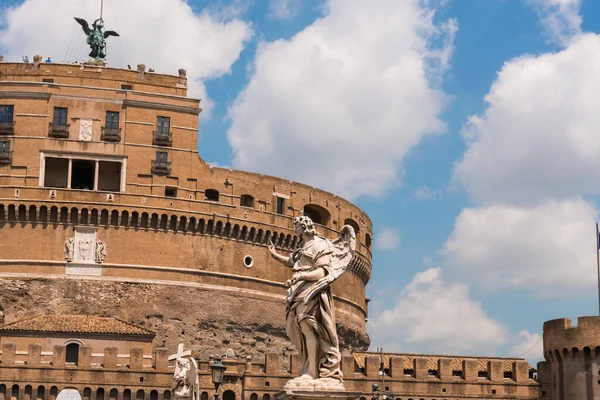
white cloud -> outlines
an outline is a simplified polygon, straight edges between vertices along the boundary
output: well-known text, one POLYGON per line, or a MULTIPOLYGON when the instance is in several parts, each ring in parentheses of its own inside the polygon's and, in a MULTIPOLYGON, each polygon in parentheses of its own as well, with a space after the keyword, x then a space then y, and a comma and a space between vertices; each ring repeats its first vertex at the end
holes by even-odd
POLYGON ((444 245, 445 266, 452 271, 454 277, 490 290, 513 288, 530 290, 542 297, 564 297, 588 294, 596 285, 595 267, 596 263, 594 225, 597 215, 595 206, 580 199, 559 201, 549 201, 541 205, 528 208, 496 205, 463 210, 456 221, 453 233, 444 245))
POLYGON ((439 266, 416 274, 414 278, 399 295, 393 308, 385 310, 373 321, 371 339, 372 347, 382 346, 388 351, 422 352, 438 354, 442 353, 469 354, 477 353, 491 355, 495 347, 507 342, 508 334, 504 326, 497 321, 487 316, 479 303, 470 298, 468 285, 460 284, 449 284, 442 279, 439 266))
POLYGON ((234 167, 282 176, 326 189, 350 198, 362 195, 379 195, 399 182, 402 175, 401 163, 407 152, 427 134, 444 132, 445 126, 438 117, 444 106, 445 94, 433 86, 434 74, 446 69, 456 27, 455 21, 440 25, 433 23, 434 11, 422 8, 420 0, 380 0, 373 2, 358 0, 329 0, 326 15, 290 39, 260 44, 257 52, 250 81, 228 112, 233 122, 227 136, 234 151, 233 161, 234 167), (432 43, 441 39, 445 44, 444 49, 432 49, 432 43))
MULTIPOLYGON (((218 77, 229 72, 231 65, 235 62, 252 32, 249 24, 236 19, 225 21, 218 20, 206 12, 195 14, 185 0, 130 0, 126 1, 106 0, 104 6, 104 16, 106 29, 116 30, 121 36, 117 38, 111 37, 107 40, 108 60, 111 65, 120 66, 143 64, 154 69, 159 73, 177 74, 179 68, 187 69, 190 94, 205 99, 205 90, 202 80, 218 77)), ((0 31, 0 48, 4 49, 5 61, 20 61, 23 55, 28 54, 31 60, 33 54, 39 54, 45 57, 50 56, 56 61, 88 60, 89 49, 85 42, 85 36, 81 28, 74 20, 74 16, 82 17, 90 23, 99 16, 98 2, 94 0, 27 0, 18 6, 0 11, 4 26, 0 31)))
POLYGON ((509 350, 509 356, 512 357, 525 358, 531 365, 535 367, 539 361, 544 361, 543 352, 543 346, 542 335, 535 333, 531 333, 527 330, 523 330, 518 333, 516 338, 517 344, 509 350))
POLYGON ((400 240, 398 230, 387 227, 383 227, 377 230, 375 238, 375 244, 378 249, 392 251, 396 250, 399 244, 400 240))
POLYGON ((269 0, 269 15, 274 18, 279 19, 291 19, 298 15, 302 5, 302 0, 269 0))
POLYGON ((462 132, 468 142, 468 149, 455 170, 454 178, 462 184, 474 200, 486 203, 534 203, 548 197, 562 199, 585 194, 600 194, 600 142, 598 136, 600 97, 600 36, 593 34, 580 35, 562 52, 533 56, 525 56, 506 62, 485 99, 489 106, 482 115, 472 116, 462 132))
POLYGON ((566 45, 574 35, 581 33, 581 29, 582 19, 580 15, 581 0, 526 0, 535 10, 540 18, 540 22, 549 41, 559 44, 566 45))
POLYGON ((442 194, 441 190, 436 189, 432 189, 427 186, 421 186, 415 191, 414 195, 413 193, 414 198, 421 200, 426 200, 440 197, 442 194))

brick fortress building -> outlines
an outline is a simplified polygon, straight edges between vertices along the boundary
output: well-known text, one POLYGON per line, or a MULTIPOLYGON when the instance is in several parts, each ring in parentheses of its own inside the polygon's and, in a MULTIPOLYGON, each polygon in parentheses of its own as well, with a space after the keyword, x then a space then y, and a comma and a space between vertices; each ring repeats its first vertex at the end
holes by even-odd
POLYGON ((352 225, 357 233, 357 252, 346 273, 332 286, 347 389, 371 396, 371 383, 379 383, 381 390, 394 393, 396 400, 487 399, 540 399, 542 388, 528 363, 521 359, 366 353, 369 343, 365 323, 368 317, 365 287, 371 275, 372 224, 368 216, 355 205, 335 195, 303 184, 254 173, 213 167, 198 157, 197 140, 200 100, 188 98, 185 70, 174 76, 128 70, 95 66, 36 63, 0 63, 0 309, 4 325, 0 327, 0 400, 55 400, 63 390, 75 391, 86 400, 170 400, 173 362, 168 360, 182 342, 198 361, 203 400, 211 395, 209 355, 226 352, 227 382, 220 388, 225 400, 269 400, 297 370, 293 348, 285 333, 285 283, 292 273, 270 258, 265 244, 272 240, 280 252, 292 251, 298 242, 292 227, 293 216, 308 215, 317 223, 319 234, 333 239, 344 224, 352 225))

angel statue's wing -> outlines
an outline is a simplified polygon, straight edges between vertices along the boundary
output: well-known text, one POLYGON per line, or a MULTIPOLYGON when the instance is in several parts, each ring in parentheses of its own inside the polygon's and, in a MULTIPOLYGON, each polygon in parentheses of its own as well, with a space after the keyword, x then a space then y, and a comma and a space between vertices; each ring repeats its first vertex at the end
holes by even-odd
POLYGON ((74 19, 81 25, 85 34, 88 35, 91 33, 88 22, 85 20, 84 19, 75 17, 74 19))
POLYGON ((198 367, 195 358, 190 357, 190 369, 188 372, 189 376, 189 380, 192 386, 190 391, 191 395, 191 400, 200 400, 199 392, 199 388, 198 367))
POLYGON ((344 225, 340 232, 340 237, 333 241, 332 243, 334 247, 332 255, 331 273, 328 274, 316 282, 306 296, 303 303, 307 303, 314 295, 330 285, 346 271, 348 266, 354 255, 356 244, 356 235, 353 227, 349 225, 344 225))
POLYGON ((105 39, 109 37, 110 36, 120 36, 117 32, 110 30, 106 31, 105 31, 103 36, 104 36, 105 39))

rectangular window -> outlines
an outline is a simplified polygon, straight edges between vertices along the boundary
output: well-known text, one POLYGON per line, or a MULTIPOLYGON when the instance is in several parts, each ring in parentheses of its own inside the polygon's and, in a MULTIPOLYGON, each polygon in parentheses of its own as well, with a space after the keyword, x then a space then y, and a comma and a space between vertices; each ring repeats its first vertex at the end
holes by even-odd
POLYGON ((12 105, 0 105, 0 123, 12 123, 13 121, 14 110, 14 106, 12 105))
POLYGON ((173 187, 167 187, 169 186, 165 187, 165 197, 171 197, 176 198, 177 196, 177 188, 173 187))
POLYGON ((122 84, 121 85, 121 89, 124 90, 132 90, 132 85, 122 84))
POLYGON ((54 110, 54 118, 53 125, 56 126, 63 126, 61 127, 67 126, 67 108, 59 107, 55 107, 54 110))
POLYGON ((275 211, 279 214, 284 214, 285 199, 281 197, 277 197, 276 203, 277 211, 275 211))
POLYGON ((46 78, 45 78, 41 81, 44 83, 54 83, 54 79, 46 78))
POLYGON ((155 159, 157 163, 167 163, 167 157, 168 153, 166 152, 157 151, 156 154, 156 159, 155 159))
POLYGON ((488 375, 487 371, 478 371, 478 378, 487 378, 488 376, 488 375))
POLYGON ((106 111, 106 118, 105 129, 112 130, 118 130, 119 126, 119 112, 106 111))
POLYGON ((4 154, 6 153, 10 153, 10 141, 0 141, 0 153, 4 154))
POLYGON ((157 119, 156 130, 158 135, 167 135, 170 131, 170 119, 171 118, 167 117, 158 116, 157 119))

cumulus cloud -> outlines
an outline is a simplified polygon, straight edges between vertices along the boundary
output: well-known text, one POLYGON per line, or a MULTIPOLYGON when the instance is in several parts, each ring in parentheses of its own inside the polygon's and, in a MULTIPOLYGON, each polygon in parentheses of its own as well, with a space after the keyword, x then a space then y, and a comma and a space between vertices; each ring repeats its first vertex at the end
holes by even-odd
POLYGON ((542 335, 535 333, 531 333, 527 330, 523 330, 518 333, 516 338, 517 344, 509 350, 509 356, 512 357, 525 358, 532 366, 536 366, 538 361, 544 361, 543 352, 543 346, 542 335))
POLYGON ((400 181, 402 174, 401 163, 406 153, 420 141, 424 135, 444 132, 445 126, 439 117, 445 103, 445 94, 433 86, 434 75, 447 67, 456 23, 452 21, 439 25, 434 24, 434 9, 424 9, 419 0, 379 0, 372 2, 357 0, 328 0, 325 15, 289 40, 261 43, 254 61, 250 81, 228 112, 233 122, 227 136, 233 149, 234 167, 282 176, 326 189, 350 198, 362 195, 379 195, 400 181), (444 42, 442 49, 432 47, 434 43, 444 42))
POLYGON ((291 19, 298 15, 302 5, 302 0, 269 0, 269 15, 276 19, 283 19, 281 20, 291 19))
POLYGON ((474 200, 485 203, 534 203, 546 197, 560 199, 585 194, 600 194, 600 142, 598 138, 597 129, 600 124, 600 96, 600 76, 597 72, 600 68, 600 36, 593 34, 582 35, 567 48, 557 53, 521 57, 507 62, 503 67, 485 99, 488 106, 483 114, 471 117, 462 132, 468 142, 468 149, 455 170, 454 178, 463 185, 474 200))
POLYGON ((582 19, 580 15, 581 0, 526 0, 526 2, 532 6, 540 18, 540 22, 549 41, 563 45, 567 44, 571 38, 581 32, 582 19))
POLYGON ((487 316, 479 303, 471 299, 468 286, 461 284, 451 284, 444 281, 439 266, 416 274, 414 278, 402 291, 393 307, 382 312, 372 323, 372 346, 384 346, 386 351, 422 352, 438 354, 472 354, 476 353, 487 354, 493 353, 495 347, 507 342, 508 334, 505 327, 497 321, 487 316))
POLYGON ((399 244, 400 240, 398 230, 392 228, 386 227, 382 227, 377 231, 376 236, 375 244, 378 249, 391 251, 396 250, 399 244))
POLYGON ((596 206, 581 199, 559 201, 551 201, 529 208, 497 205, 462 210, 456 221, 454 230, 444 246, 445 266, 453 272, 455 277, 490 290, 513 288, 531 290, 538 295, 546 297, 562 297, 588 294, 595 286, 595 247, 594 222, 597 217, 596 206))
MULTIPOLYGON (((206 97, 203 80, 218 77, 229 72, 231 65, 237 60, 245 42, 251 37, 251 29, 248 23, 235 19, 225 21, 217 19, 207 12, 195 13, 185 0, 130 0, 126 1, 106 0, 104 7, 105 28, 118 31, 120 38, 108 38, 108 60, 110 65, 121 67, 131 64, 134 69, 139 62, 153 68, 159 73, 177 74, 179 67, 188 70, 188 80, 191 96, 206 97)), ((33 54, 50 56, 56 61, 77 61, 88 58, 89 49, 85 42, 85 37, 80 26, 74 21, 73 16, 82 17, 92 23, 99 15, 98 1, 92 0, 25 0, 21 5, 0 10, 0 47, 4 50, 5 60, 20 61, 23 55, 28 54, 31 60, 33 54)))

